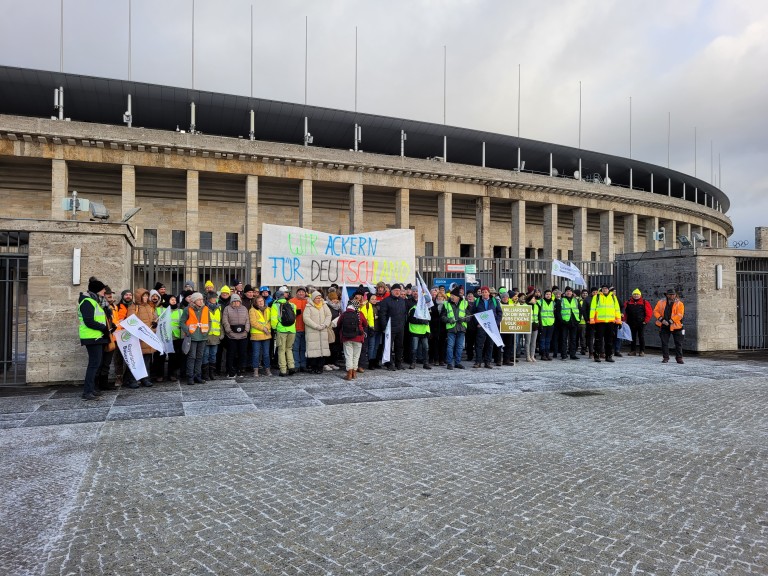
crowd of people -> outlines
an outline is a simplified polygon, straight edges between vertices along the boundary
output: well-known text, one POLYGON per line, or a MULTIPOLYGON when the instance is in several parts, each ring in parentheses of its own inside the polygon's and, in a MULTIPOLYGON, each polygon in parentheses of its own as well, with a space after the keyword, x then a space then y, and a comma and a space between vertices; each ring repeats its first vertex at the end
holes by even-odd
POLYGON ((444 367, 448 370, 465 369, 463 357, 475 368, 514 367, 516 356, 527 361, 576 360, 583 356, 596 362, 613 362, 622 355, 618 328, 625 322, 631 331, 629 356, 645 356, 645 326, 653 320, 660 331, 663 363, 670 360, 669 340, 673 340, 675 361, 683 364, 683 303, 672 288, 653 308, 637 288, 623 304, 609 284, 577 292, 570 287, 541 290, 531 285, 526 290, 486 287, 465 294, 461 285, 448 292, 441 286, 430 289, 429 317, 417 311, 417 289, 409 285, 377 283, 374 292, 362 285, 346 297, 339 286, 290 288, 281 285, 273 294, 268 286, 243 285, 238 279, 217 289, 209 280, 201 293, 189 280, 180 295, 169 294, 160 281, 151 289, 123 290, 118 297, 110 287, 93 276, 78 301, 79 337, 89 354, 82 398, 96 401, 104 390, 125 386, 130 388, 151 387, 153 382, 180 381, 192 386, 221 378, 241 380, 246 376, 273 376, 276 363, 278 376, 285 377, 300 372, 315 374, 343 369, 347 381, 368 370, 444 367), (141 351, 147 376, 137 381, 115 347, 123 320, 135 314, 149 329, 157 330, 159 319, 169 309, 174 351, 163 355, 142 340, 141 351), (527 334, 500 334, 504 346, 499 346, 478 322, 474 314, 491 311, 498 327, 502 319, 502 305, 531 307, 531 332, 527 334), (113 385, 108 381, 112 366, 116 377, 113 385), (387 325, 391 334, 385 347, 387 325), (389 362, 383 362, 383 354, 389 353, 389 362))

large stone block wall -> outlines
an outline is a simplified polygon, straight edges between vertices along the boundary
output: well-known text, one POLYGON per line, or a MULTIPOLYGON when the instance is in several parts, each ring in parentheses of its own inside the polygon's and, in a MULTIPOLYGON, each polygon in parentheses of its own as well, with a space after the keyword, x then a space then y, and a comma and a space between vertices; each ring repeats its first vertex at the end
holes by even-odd
MULTIPOLYGON (((686 332, 684 349, 694 351, 736 350, 738 346, 737 329, 736 255, 732 249, 704 249, 694 256, 691 250, 682 251, 678 250, 619 255, 616 260, 627 265, 628 291, 638 287, 653 306, 664 297, 667 289, 675 288, 685 305, 684 325, 686 332), (715 272, 717 265, 723 265, 723 276, 722 289, 716 289, 715 272)), ((648 346, 660 347, 659 330, 651 322, 646 328, 646 342, 648 346)), ((628 298, 629 294, 621 294, 622 302, 628 298)))
POLYGON ((130 285, 130 250, 134 240, 132 232, 127 225, 69 221, 33 220, 19 220, 0 218, 0 230, 29 231, 27 346, 27 383, 41 383, 82 380, 88 356, 80 344, 78 336, 77 302, 81 292, 87 290, 88 278, 93 275, 116 289, 130 285), (73 285, 73 253, 75 248, 81 248, 80 284, 73 285))

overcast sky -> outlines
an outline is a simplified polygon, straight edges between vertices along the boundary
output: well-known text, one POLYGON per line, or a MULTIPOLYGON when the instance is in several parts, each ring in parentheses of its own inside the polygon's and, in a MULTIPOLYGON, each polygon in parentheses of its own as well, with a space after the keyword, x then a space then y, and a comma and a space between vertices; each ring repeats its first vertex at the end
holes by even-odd
MULTIPOLYGON (((248 95, 251 91, 251 5, 253 9, 253 96, 295 102, 304 101, 305 17, 308 22, 308 104, 351 110, 355 104, 355 26, 358 31, 358 111, 436 122, 443 122, 443 46, 447 46, 447 124, 508 134, 517 134, 518 65, 521 71, 521 136, 572 146, 578 145, 579 86, 582 82, 582 148, 630 156, 630 97, 632 104, 631 158, 666 166, 668 122, 671 113, 670 167, 718 183, 731 200, 730 215, 736 230, 731 240, 749 240, 754 247, 754 227, 768 224, 768 0, 195 0, 195 89, 248 95)), ((192 0, 132 0, 132 80, 178 86, 192 85, 192 0)), ((128 0, 64 0, 64 72, 115 78, 128 78, 128 0)), ((0 64, 51 70, 60 69, 60 0, 0 0, 0 64)))

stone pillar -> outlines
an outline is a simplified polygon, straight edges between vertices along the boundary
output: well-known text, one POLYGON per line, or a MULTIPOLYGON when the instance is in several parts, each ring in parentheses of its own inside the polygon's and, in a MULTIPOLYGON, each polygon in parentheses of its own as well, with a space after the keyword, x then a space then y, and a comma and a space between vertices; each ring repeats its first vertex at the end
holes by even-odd
POLYGON ((299 189, 299 227, 304 228, 313 228, 312 189, 312 180, 302 180, 299 189))
POLYGON ((658 251, 658 242, 654 240, 654 233, 658 230, 659 226, 659 219, 655 217, 646 218, 646 251, 658 251))
POLYGON ((672 220, 664 220, 661 224, 665 229, 665 236, 664 249, 674 249, 677 245, 677 236, 676 221, 672 220))
POLYGON ((511 207, 511 258, 516 259, 525 259, 526 237, 526 224, 525 219, 526 203, 523 199, 518 201, 513 201, 511 207))
POLYGON ((135 207, 135 194, 136 182, 135 167, 131 165, 122 165, 121 205, 122 215, 124 218, 128 211, 135 207))
POLYGON ((355 184, 350 187, 349 194, 350 198, 349 217, 349 233, 352 234, 363 232, 363 184, 355 184))
POLYGON ((488 258, 492 257, 490 209, 490 196, 484 196, 476 199, 476 249, 475 256, 479 258, 488 258))
POLYGON ((768 250, 768 227, 755 227, 755 243, 754 245, 756 250, 768 250))
POLYGON ((710 247, 715 247, 713 243, 714 238, 713 235, 713 231, 710 229, 705 229, 704 234, 705 238, 707 241, 707 245, 710 247))
POLYGON ((557 255, 556 251, 557 247, 558 215, 558 204, 548 204, 543 206, 544 216, 543 220, 544 226, 544 231, 543 236, 544 240, 543 251, 543 255, 544 259, 555 259, 557 255))
POLYGON ((624 253, 633 253, 638 251, 637 231, 638 229, 638 218, 636 214, 624 215, 624 253))
POLYGON ((600 261, 610 261, 614 260, 615 253, 614 244, 614 210, 608 210, 600 213, 600 261))
POLYGON ((690 241, 692 241, 692 237, 691 234, 692 228, 690 223, 681 223, 678 230, 678 235, 684 235, 690 241))
POLYGON ((246 176, 246 208, 245 231, 245 250, 253 252, 258 250, 258 236, 261 231, 259 224, 258 205, 258 195, 259 189, 258 176, 252 175, 246 176))
POLYGON ((438 257, 445 257, 453 256, 453 248, 455 241, 453 237, 452 224, 452 194, 448 192, 438 194, 438 257))
POLYGON ((52 162, 51 219, 69 218, 64 212, 61 207, 61 201, 68 196, 68 164, 63 160, 54 159, 52 162))
POLYGON ((199 243, 199 175, 198 171, 188 170, 187 173, 186 199, 186 244, 188 249, 199 249, 199 243))
POLYGON ((578 262, 587 260, 586 256, 587 224, 588 211, 586 207, 573 208, 573 260, 578 262))
POLYGON ((409 208, 410 204, 409 199, 409 189, 397 189, 396 194, 395 223, 396 228, 403 229, 408 229, 410 225, 409 222, 409 208))

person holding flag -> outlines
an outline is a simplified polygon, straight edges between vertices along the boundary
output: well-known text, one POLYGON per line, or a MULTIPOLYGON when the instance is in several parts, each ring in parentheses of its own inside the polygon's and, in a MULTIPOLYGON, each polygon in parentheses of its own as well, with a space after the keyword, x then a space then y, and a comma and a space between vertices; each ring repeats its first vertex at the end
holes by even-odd
POLYGON ((497 299, 490 296, 490 287, 484 286, 481 289, 481 298, 476 301, 473 312, 476 321, 481 329, 477 330, 476 342, 475 361, 473 368, 481 368, 484 362, 485 368, 492 369, 493 345, 496 340, 493 336, 493 327, 487 322, 484 324, 477 316, 484 312, 491 312, 495 323, 495 332, 498 336, 498 347, 503 345, 498 328, 500 324, 502 316, 502 310, 497 299))
POLYGON ((462 298, 460 288, 456 287, 450 293, 449 301, 445 302, 441 315, 441 321, 445 324, 447 341, 446 346, 446 362, 448 371, 454 368, 461 369, 465 368, 461 363, 466 331, 468 326, 467 321, 469 317, 468 310, 468 304, 466 300, 462 298))
POLYGON ((403 348, 405 332, 407 321, 408 309, 406 301, 401 296, 402 285, 396 283, 392 285, 390 292, 390 297, 385 298, 380 305, 380 311, 381 321, 386 330, 390 330, 389 343, 385 331, 385 350, 388 346, 394 355, 394 362, 390 357, 388 368, 391 371, 400 370, 404 369, 403 362, 403 348), (387 327, 390 320, 392 325, 387 327))

